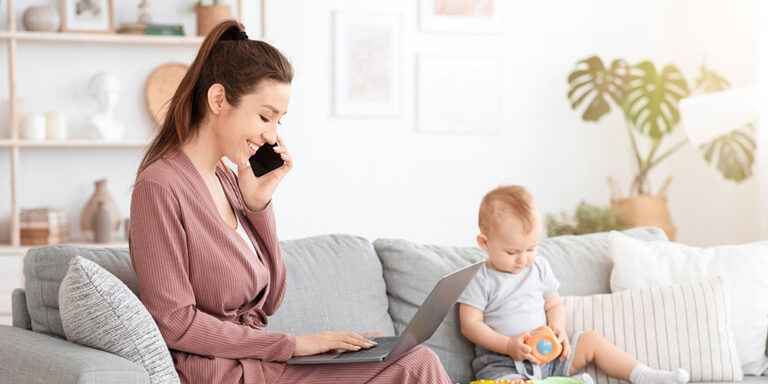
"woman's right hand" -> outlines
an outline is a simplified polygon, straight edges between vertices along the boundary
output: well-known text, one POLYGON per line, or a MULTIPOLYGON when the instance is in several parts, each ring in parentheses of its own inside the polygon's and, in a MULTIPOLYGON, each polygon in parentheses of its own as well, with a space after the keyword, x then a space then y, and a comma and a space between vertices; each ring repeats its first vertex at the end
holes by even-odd
POLYGON ((316 334, 297 336, 295 350, 293 354, 294 357, 312 355, 326 352, 338 349, 354 351, 373 347, 376 343, 350 331, 344 332, 334 332, 329 331, 316 334))

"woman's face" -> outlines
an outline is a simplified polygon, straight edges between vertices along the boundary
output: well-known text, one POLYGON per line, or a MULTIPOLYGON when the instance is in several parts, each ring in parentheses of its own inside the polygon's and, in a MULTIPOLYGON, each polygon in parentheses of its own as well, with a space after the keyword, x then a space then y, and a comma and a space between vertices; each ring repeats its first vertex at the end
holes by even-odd
POLYGON ((287 111, 290 98, 290 84, 278 82, 273 80, 263 80, 257 85, 256 92, 243 96, 239 106, 234 107, 225 101, 215 128, 220 149, 227 158, 239 165, 244 166, 248 164, 248 160, 263 143, 276 143, 277 127, 281 118, 287 111))

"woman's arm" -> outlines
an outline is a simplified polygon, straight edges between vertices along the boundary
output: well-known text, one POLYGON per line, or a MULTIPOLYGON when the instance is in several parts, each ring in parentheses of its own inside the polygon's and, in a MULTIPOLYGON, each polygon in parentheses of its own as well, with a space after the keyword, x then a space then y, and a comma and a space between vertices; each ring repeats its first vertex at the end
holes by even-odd
POLYGON ((131 206, 131 226, 129 243, 131 259, 138 281, 141 300, 155 320, 169 348, 195 354, 235 359, 242 358, 252 358, 270 361, 285 361, 291 358, 295 350, 296 338, 290 334, 262 331, 243 325, 221 320, 196 308, 195 295, 188 278, 188 261, 186 233, 181 221, 181 208, 178 201, 170 189, 155 181, 143 180, 135 184, 131 206))

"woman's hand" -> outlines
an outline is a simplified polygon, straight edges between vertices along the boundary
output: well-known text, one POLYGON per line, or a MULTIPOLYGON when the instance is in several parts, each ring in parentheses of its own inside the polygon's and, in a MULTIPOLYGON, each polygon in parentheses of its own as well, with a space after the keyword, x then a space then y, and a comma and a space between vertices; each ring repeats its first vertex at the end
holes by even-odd
POLYGON ((264 209, 270 201, 274 192, 279 184, 285 176, 293 167, 293 161, 281 137, 277 134, 276 139, 279 146, 273 150, 279 154, 285 163, 284 165, 258 178, 253 173, 250 164, 238 165, 238 180, 240 189, 247 208, 253 211, 259 211, 264 209))
POLYGON ((532 337, 529 331, 516 336, 508 338, 506 347, 507 353, 513 360, 520 361, 527 360, 535 364, 540 364, 539 360, 531 354, 532 348, 525 343, 526 339, 532 337))
POLYGON ((333 350, 340 349, 352 351, 356 351, 361 349, 368 349, 377 344, 373 341, 369 340, 353 332, 331 332, 330 331, 316 334, 297 336, 295 350, 293 354, 294 357, 312 355, 327 352, 333 350))

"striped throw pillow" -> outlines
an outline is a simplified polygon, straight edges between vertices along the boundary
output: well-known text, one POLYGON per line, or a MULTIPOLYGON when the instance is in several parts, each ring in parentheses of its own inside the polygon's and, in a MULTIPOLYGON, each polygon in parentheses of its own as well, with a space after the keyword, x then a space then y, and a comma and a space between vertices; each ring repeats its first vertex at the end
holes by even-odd
MULTIPOLYGON (((578 331, 594 331, 601 334, 618 347, 652 368, 668 370, 683 368, 690 373, 691 382, 722 381, 741 381, 743 375, 730 326, 730 298, 723 277, 717 277, 712 279, 681 285, 645 287, 607 294, 564 297, 567 316, 567 334, 572 335, 578 331)), ((586 368, 597 384, 618 383, 622 381, 610 378, 592 365, 586 368)))

